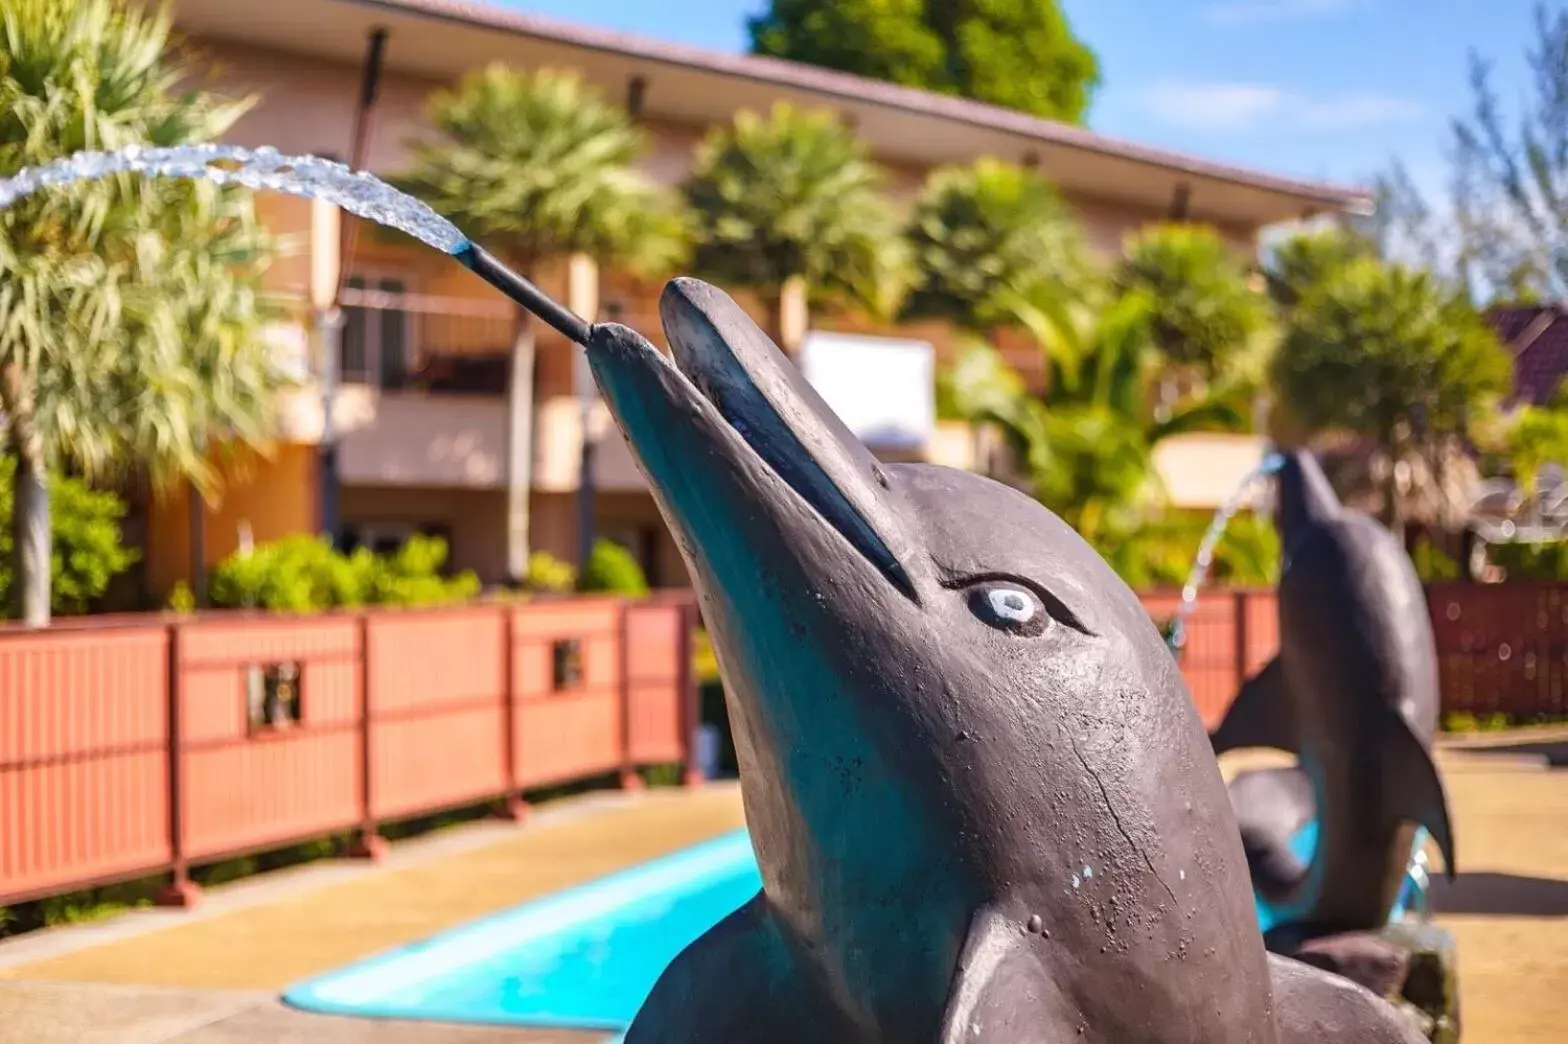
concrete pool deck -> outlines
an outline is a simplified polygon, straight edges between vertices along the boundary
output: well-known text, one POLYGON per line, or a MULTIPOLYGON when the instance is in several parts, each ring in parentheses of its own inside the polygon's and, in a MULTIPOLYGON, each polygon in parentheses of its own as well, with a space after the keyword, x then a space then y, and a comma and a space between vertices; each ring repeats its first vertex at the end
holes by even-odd
MULTIPOLYGON (((417 1044, 558 1044, 603 1041, 603 1036, 331 1018, 289 1010, 275 1000, 284 985, 743 826, 737 787, 719 783, 695 790, 602 795, 553 805, 523 827, 488 822, 397 845, 382 866, 330 862, 259 877, 214 890, 200 909, 191 911, 138 910, 101 923, 46 931, 0 943, 0 1044, 155 1044, 243 1044, 290 1041, 337 1044, 375 1039, 417 1044)), ((1523 751, 1494 743, 1485 749, 1445 750, 1439 757, 1450 792, 1463 874, 1452 887, 1440 881, 1433 892, 1440 920, 1458 939, 1466 1040, 1536 1044, 1562 1040, 1568 1016, 1568 853, 1568 772, 1547 770, 1557 759, 1538 747, 1555 739, 1531 736, 1523 751)))

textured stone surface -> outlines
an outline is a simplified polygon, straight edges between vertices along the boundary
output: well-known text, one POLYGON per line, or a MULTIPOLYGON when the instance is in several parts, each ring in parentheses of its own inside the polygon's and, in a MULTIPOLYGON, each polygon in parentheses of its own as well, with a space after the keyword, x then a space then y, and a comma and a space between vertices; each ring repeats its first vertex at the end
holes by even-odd
POLYGON ((1393 925, 1378 932, 1355 932, 1316 937, 1279 950, 1294 958, 1357 982, 1403 1009, 1433 1044, 1457 1044, 1460 1028, 1456 952, 1453 936, 1435 924, 1410 922, 1393 925))

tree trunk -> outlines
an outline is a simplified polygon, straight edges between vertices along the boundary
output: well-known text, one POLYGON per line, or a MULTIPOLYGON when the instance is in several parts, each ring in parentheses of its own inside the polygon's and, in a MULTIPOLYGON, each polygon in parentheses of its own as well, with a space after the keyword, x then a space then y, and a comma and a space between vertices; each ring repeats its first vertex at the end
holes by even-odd
POLYGON ((32 424, 35 400, 32 382, 15 362, 0 371, 0 411, 4 412, 9 428, 9 449, 15 452, 12 528, 13 544, 13 606, 16 617, 32 628, 48 625, 51 611, 52 562, 48 472, 43 440, 32 424))
POLYGON ((51 546, 50 513, 47 468, 36 448, 24 445, 18 455, 14 478, 13 507, 14 599, 17 617, 28 627, 42 627, 50 622, 51 598, 51 546))
POLYGON ((770 303, 769 334, 788 357, 794 360, 809 326, 809 307, 806 283, 801 276, 792 276, 786 280, 770 303))
POLYGON ((188 483, 187 498, 188 520, 188 567, 190 575, 190 587, 195 605, 198 609, 207 607, 206 538, 206 520, 205 503, 194 484, 188 483))
POLYGON ((1387 527, 1396 539, 1403 545, 1405 538, 1401 497, 1398 487, 1398 454, 1390 452, 1388 458, 1388 466, 1385 487, 1386 504, 1385 509, 1387 527))
POLYGON ((534 413, 535 327, 531 314, 519 308, 510 368, 508 398, 508 464, 506 490, 507 533, 506 540, 508 581, 516 585, 526 577, 530 546, 530 502, 532 478, 534 413))

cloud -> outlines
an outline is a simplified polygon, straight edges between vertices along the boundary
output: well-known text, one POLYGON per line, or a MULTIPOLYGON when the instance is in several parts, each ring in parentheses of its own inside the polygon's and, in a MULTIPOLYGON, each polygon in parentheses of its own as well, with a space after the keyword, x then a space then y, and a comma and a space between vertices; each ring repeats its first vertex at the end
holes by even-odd
POLYGON ((1203 17, 1214 25, 1235 26, 1274 22, 1287 22, 1332 17, 1347 13, 1358 5, 1359 0, 1226 0, 1206 6, 1202 11, 1203 17))
POLYGON ((1193 129, 1217 131, 1236 131, 1249 129, 1280 108, 1285 96, 1280 88, 1254 84, 1199 84, 1167 83, 1154 88, 1147 96, 1147 107, 1154 116, 1171 125, 1193 129))
POLYGON ((1394 96, 1368 91, 1345 92, 1319 97, 1269 84, 1239 83, 1195 83, 1165 82, 1145 93, 1145 107, 1150 114, 1168 125, 1199 131, 1233 133, 1251 131, 1264 123, 1318 129, 1350 129, 1398 122, 1419 117, 1425 109, 1418 103, 1394 96))

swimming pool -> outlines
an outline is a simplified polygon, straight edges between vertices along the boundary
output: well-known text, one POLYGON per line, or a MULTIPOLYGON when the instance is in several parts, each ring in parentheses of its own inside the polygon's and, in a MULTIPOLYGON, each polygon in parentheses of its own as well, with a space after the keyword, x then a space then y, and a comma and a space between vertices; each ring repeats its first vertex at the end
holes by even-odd
MULTIPOLYGON (((283 999, 297 1008, 331 1014, 622 1032, 626 1028, 665 967, 692 940, 755 894, 761 884, 748 836, 743 830, 367 959, 289 988, 283 999)), ((1306 859, 1316 841, 1316 823, 1310 823, 1294 837, 1292 847, 1306 859)), ((1275 914, 1259 903, 1260 926, 1273 925, 1275 914)))

